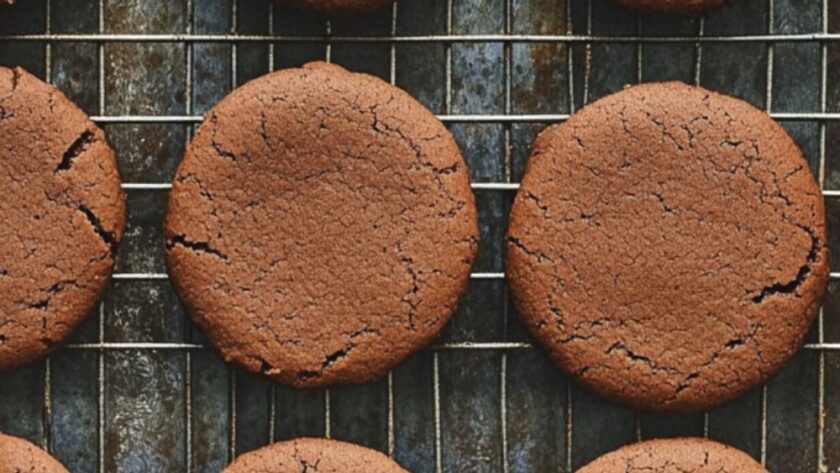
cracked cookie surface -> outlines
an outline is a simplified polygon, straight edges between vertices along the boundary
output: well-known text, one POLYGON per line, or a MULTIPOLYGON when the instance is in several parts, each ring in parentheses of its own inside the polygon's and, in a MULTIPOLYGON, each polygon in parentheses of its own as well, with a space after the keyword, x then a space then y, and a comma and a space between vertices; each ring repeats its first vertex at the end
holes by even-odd
POLYGON ((618 4, 630 8, 655 12, 672 13, 699 13, 708 9, 721 6, 725 4, 727 0, 612 0, 618 4))
POLYGON ((25 440, 0 433, 0 473, 69 473, 66 469, 46 452, 25 440))
POLYGON ((577 471, 578 473, 768 473, 763 467, 747 454, 734 448, 702 438, 672 438, 646 441, 626 446, 600 457, 577 471))
POLYGON ((3 171, 0 181, 0 276, 0 370, 12 369, 41 358, 66 339, 91 310, 103 291, 112 271, 114 251, 123 234, 125 219, 125 201, 113 152, 106 142, 103 132, 90 121, 86 115, 57 90, 21 69, 0 69, 0 159, 3 171))
POLYGON ((768 115, 739 100, 677 82, 634 86, 589 105, 562 124, 548 128, 536 139, 521 188, 513 205, 508 237, 508 274, 519 312, 529 329, 560 367, 605 397, 647 410, 699 411, 734 398, 778 371, 797 352, 826 292, 828 276, 824 205, 820 190, 794 141, 768 115))
POLYGON ((244 454, 224 470, 223 473, 367 473, 371 472, 384 473, 408 473, 404 469, 381 452, 344 442, 315 438, 302 438, 273 444, 258 450, 244 454))
POLYGON ((431 112, 402 91, 372 76, 352 73, 332 64, 312 63, 303 68, 283 70, 252 81, 233 92, 209 113, 177 172, 170 197, 166 226, 167 258, 175 286, 193 317, 228 360, 298 388, 364 382, 379 378, 408 355, 431 341, 450 317, 466 287, 477 248, 477 216, 467 170, 453 137, 431 112))

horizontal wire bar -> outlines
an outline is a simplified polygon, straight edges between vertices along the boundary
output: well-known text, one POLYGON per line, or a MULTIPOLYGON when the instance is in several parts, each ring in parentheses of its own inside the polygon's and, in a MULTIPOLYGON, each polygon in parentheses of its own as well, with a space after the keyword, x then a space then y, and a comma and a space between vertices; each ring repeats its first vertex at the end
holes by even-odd
MULTIPOLYGON (((166 191, 171 190, 173 184, 167 183, 123 183, 121 187, 125 190, 134 191, 151 191, 155 190, 166 191)), ((472 183, 471 186, 473 190, 518 190, 520 186, 518 183, 496 182, 490 182, 486 183, 472 183)))
POLYGON ((768 43, 785 42, 831 42, 840 41, 840 33, 807 33, 800 34, 733 35, 729 36, 613 36, 567 35, 503 34, 461 35, 366 36, 318 35, 299 36, 279 35, 248 35, 232 34, 210 35, 182 34, 22 34, 0 35, 0 41, 96 42, 101 43, 121 42, 138 43, 209 43, 220 42, 243 43, 423 43, 492 42, 583 43, 731 43, 758 42, 768 43))
MULTIPOLYGON (((64 348, 69 350, 80 351, 106 351, 147 350, 170 351, 203 350, 212 348, 205 344, 186 343, 148 342, 91 342, 89 343, 69 343, 64 348)), ((533 343, 525 342, 452 342, 429 345, 426 349, 433 351, 467 351, 471 350, 478 351, 504 351, 530 349, 536 348, 533 343)), ((804 345, 804 349, 818 351, 840 351, 840 343, 810 343, 804 345)))
MULTIPOLYGON (((111 276, 114 280, 127 281, 162 280, 170 279, 167 273, 147 272, 149 273, 115 273, 111 276)), ((505 275, 503 272, 476 272, 469 275, 473 279, 504 279, 505 275)))
POLYGON ((123 183, 121 187, 125 190, 159 190, 166 191, 171 190, 173 184, 169 183, 123 183))
MULTIPOLYGON (((546 123, 565 121, 569 118, 570 114, 450 114, 436 115, 442 122, 449 123, 546 123)), ((95 122, 101 124, 168 124, 201 123, 205 117, 198 115, 122 115, 120 116, 94 116, 90 118, 95 122)), ((770 114, 774 119, 788 121, 840 121, 840 112, 775 112, 770 114)))
MULTIPOLYGON (((112 276, 113 279, 118 280, 139 281, 137 280, 165 280, 170 278, 167 273, 151 273, 114 273, 112 276)), ((481 280, 492 279, 505 279, 505 272, 475 272, 470 275, 471 279, 481 280)), ((830 279, 836 280, 840 280, 840 272, 830 272, 830 279)))
POLYGON ((167 273, 114 273, 111 277, 115 280, 127 280, 131 281, 142 280, 165 280, 169 278, 167 273))
POLYGON ((472 183, 471 188, 475 190, 517 190, 521 187, 519 183, 493 182, 489 182, 485 183, 472 183))
MULTIPOLYGON (((172 184, 168 183, 122 183, 122 189, 130 191, 168 191, 172 189, 172 184)), ((470 187, 474 190, 512 191, 517 191, 520 187, 520 183, 494 182, 487 182, 485 183, 472 183, 470 187)), ((823 196, 831 198, 836 198, 840 197, 840 190, 823 190, 823 196)))

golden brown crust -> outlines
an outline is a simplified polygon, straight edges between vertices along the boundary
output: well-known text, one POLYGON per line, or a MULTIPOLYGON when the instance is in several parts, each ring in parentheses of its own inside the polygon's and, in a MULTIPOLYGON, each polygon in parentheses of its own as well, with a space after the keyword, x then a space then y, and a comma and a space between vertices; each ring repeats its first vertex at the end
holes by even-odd
POLYGON ((115 246, 122 239, 125 220, 125 201, 113 152, 105 141, 104 133, 59 91, 21 69, 0 69, 0 147, 0 161, 5 172, 0 177, 0 235, 4 243, 0 249, 0 359, 0 370, 12 369, 41 358, 66 339, 92 308, 104 290, 111 273, 115 246))
POLYGON ((739 100, 680 83, 637 85, 591 104, 563 124, 549 128, 537 138, 523 183, 513 206, 509 231, 508 266, 511 288, 525 323, 559 366, 602 395, 643 409, 695 411, 728 401, 776 373, 799 348, 827 290, 828 271, 824 204, 820 190, 795 142, 768 115, 739 100))
POLYGON ((767 473, 766 469, 745 453, 728 446, 702 438, 674 438, 647 441, 623 447, 615 451, 602 456, 577 471, 577 473, 767 473))
POLYGON ((170 199, 166 227, 168 262, 174 283, 194 319, 203 327, 227 360, 294 386, 307 387, 371 381, 380 377, 409 354, 431 341, 450 317, 466 287, 477 247, 477 216, 467 170, 454 139, 434 115, 402 91, 372 76, 352 73, 333 65, 319 63, 269 74, 238 89, 211 111, 178 169, 170 199))
POLYGON ((68 471, 56 460, 39 448, 29 442, 22 439, 5 435, 0 432, 0 473, 68 473, 68 471))
POLYGON ((408 473, 383 453, 352 444, 326 439, 302 438, 295 440, 280 442, 240 456, 235 462, 225 469, 222 473, 298 473, 302 472, 323 473, 408 473))

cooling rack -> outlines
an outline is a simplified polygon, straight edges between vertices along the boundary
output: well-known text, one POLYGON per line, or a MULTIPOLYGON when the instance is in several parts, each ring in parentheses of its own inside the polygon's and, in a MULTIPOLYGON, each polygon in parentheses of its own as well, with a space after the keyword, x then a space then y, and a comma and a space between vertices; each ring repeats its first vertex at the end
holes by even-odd
MULTIPOLYGON (((412 472, 570 472, 602 453, 637 439, 679 435, 708 436, 743 449, 775 472, 840 472, 840 382, 840 324, 836 320, 838 272, 832 272, 829 297, 804 349, 779 376, 732 404, 697 415, 650 415, 604 402, 576 386, 554 369, 519 324, 504 281, 503 240, 508 211, 533 136, 548 124, 562 121, 582 105, 632 82, 677 79, 745 98, 781 121, 803 149, 826 194, 830 235, 838 235, 840 188, 840 81, 832 80, 840 71, 840 0, 733 0, 729 6, 694 19, 634 14, 601 0, 402 0, 392 8, 359 18, 331 18, 303 13, 258 0, 19 0, 19 6, 0 10, 0 65, 20 65, 60 87, 104 128, 117 152, 129 204, 128 231, 117 258, 116 273, 103 300, 70 344, 42 363, 0 376, 0 429, 36 441, 76 472, 217 472, 238 454, 281 439, 304 435, 333 437, 367 445, 390 454, 412 472), (440 339, 375 384, 304 392, 292 390, 226 366, 190 324, 167 279, 162 252, 162 223, 171 176, 201 116, 235 86, 269 71, 313 60, 327 60, 377 75, 404 88, 431 108, 454 133, 470 166, 480 212, 482 245, 467 297, 440 339)), ((830 236, 830 248, 839 255, 838 237, 830 236)))

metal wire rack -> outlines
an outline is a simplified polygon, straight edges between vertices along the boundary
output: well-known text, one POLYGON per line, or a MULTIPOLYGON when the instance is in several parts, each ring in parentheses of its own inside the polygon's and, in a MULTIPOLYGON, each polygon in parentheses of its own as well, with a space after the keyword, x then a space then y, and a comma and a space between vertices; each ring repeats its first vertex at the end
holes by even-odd
POLYGON ((575 386, 554 370, 518 324, 505 291, 501 243, 508 203, 515 192, 529 141, 544 124, 562 121, 583 104, 628 82, 675 78, 746 96, 788 127, 807 154, 825 192, 831 230, 840 196, 840 172, 831 149, 840 137, 840 84, 831 81, 840 65, 840 1, 739 0, 723 10, 688 20, 628 13, 601 0, 403 0, 388 10, 359 19, 321 18, 255 0, 20 0, 20 6, 0 11, 0 65, 23 65, 64 89, 104 127, 118 151, 131 217, 112 285, 90 321, 64 349, 38 365, 0 376, 0 428, 42 444, 75 472, 216 472, 240 453, 280 439, 302 435, 334 436, 383 450, 414 472, 570 472, 599 454, 636 439, 668 435, 706 435, 740 447, 777 472, 840 472, 840 417, 831 408, 840 398, 840 323, 832 321, 840 272, 831 272, 831 294, 805 349, 782 374, 736 403, 699 415, 655 416, 608 404, 575 386), (306 59, 326 59, 373 72, 417 95, 454 131, 471 166, 481 214, 483 245, 469 295, 440 340, 374 385, 300 393, 224 366, 188 322, 168 284, 160 255, 160 227, 172 170, 204 111, 225 93, 248 78, 306 59))

